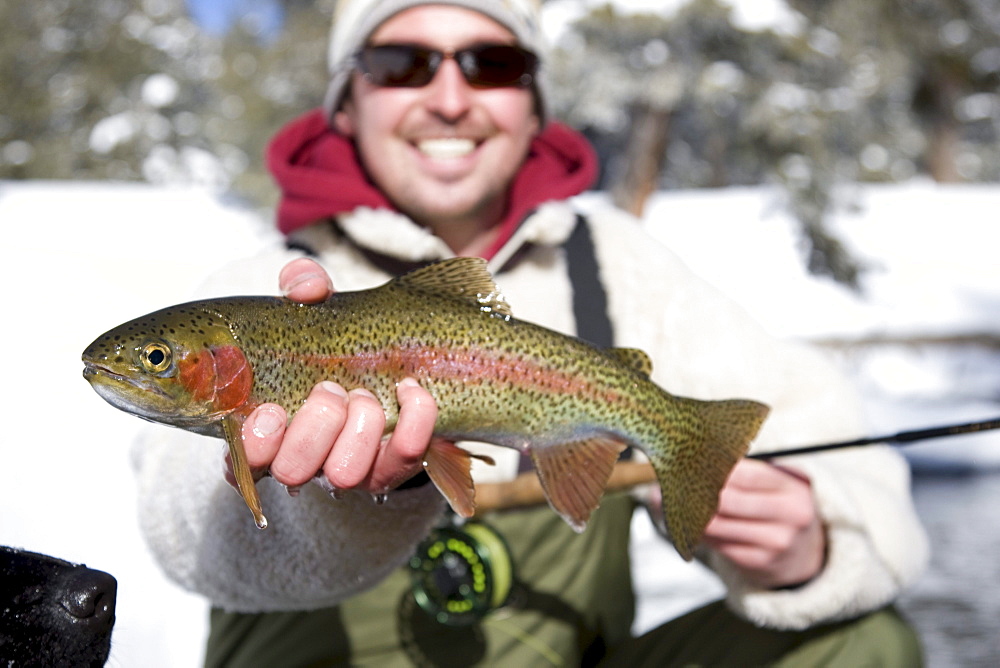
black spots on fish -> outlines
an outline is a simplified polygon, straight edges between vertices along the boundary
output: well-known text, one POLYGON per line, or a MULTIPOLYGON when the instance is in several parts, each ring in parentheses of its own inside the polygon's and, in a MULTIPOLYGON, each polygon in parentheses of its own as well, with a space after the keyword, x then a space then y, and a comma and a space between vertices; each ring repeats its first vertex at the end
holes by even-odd
MULTIPOLYGON (((222 315, 195 303, 154 312, 125 323, 105 333, 91 344, 84 354, 86 359, 117 367, 127 368, 149 364, 149 360, 140 356, 144 347, 155 341, 170 346, 177 346, 177 350, 198 350, 231 343, 222 315)), ((153 368, 161 366, 154 363, 153 368)))

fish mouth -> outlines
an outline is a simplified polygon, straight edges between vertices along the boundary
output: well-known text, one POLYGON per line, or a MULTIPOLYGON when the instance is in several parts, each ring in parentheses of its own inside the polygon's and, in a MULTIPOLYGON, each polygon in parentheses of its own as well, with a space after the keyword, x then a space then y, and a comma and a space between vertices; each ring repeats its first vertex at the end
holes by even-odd
POLYGON ((115 374, 106 368, 90 363, 85 363, 85 367, 83 371, 84 378, 91 382, 95 379, 100 376, 108 377, 114 380, 122 381, 126 380, 122 376, 115 374))
POLYGON ((221 432, 216 433, 212 425, 226 415, 229 411, 191 414, 185 414, 183 406, 179 406, 175 398, 157 384, 149 379, 132 377, 118 373, 93 362, 85 362, 83 376, 98 395, 108 403, 118 409, 149 421, 168 424, 213 436, 222 436, 221 432))
POLYGON ((111 400, 108 395, 113 394, 115 386, 131 388, 155 395, 156 397, 169 400, 170 396, 154 383, 144 382, 115 372, 103 366, 89 362, 85 362, 85 367, 83 371, 83 376, 94 388, 99 394, 111 403, 117 405, 121 402, 111 400))
POLYGON ((127 377, 112 371, 106 367, 87 362, 83 371, 84 378, 89 382, 93 383, 96 381, 109 381, 136 386, 138 385, 127 377))

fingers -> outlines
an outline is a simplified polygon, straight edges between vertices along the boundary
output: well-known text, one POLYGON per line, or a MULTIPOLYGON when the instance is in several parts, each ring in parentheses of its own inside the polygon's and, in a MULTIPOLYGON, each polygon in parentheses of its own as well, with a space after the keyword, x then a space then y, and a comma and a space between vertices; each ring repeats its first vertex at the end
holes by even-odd
POLYGON ((384 438, 386 419, 383 407, 376 397, 366 390, 356 389, 349 393, 333 382, 323 382, 314 387, 304 404, 286 426, 286 413, 280 406, 266 404, 257 408, 244 423, 243 436, 248 462, 259 479, 266 470, 279 482, 293 489, 308 482, 321 472, 334 489, 364 489, 373 493, 383 493, 394 488, 421 470, 424 454, 430 441, 437 415, 436 405, 430 394, 411 378, 398 383, 397 396, 400 407, 396 428, 390 437, 384 438))
POLYGON ((271 476, 283 484, 294 487, 304 484, 313 478, 323 467, 337 439, 343 431, 349 416, 347 392, 340 386, 331 382, 323 382, 315 386, 286 429, 279 448, 270 465, 271 476))
POLYGON ((784 521, 800 524, 810 521, 813 515, 812 492, 808 478, 797 471, 751 460, 743 460, 734 469, 719 496, 718 516, 759 521, 784 521))
POLYGON ((732 485, 748 489, 773 490, 779 489, 785 485, 790 477, 802 482, 808 482, 808 476, 790 467, 777 465, 769 462, 750 459, 743 459, 738 462, 727 481, 727 485, 732 485))
POLYGON ((368 478, 378 452, 385 425, 385 415, 382 407, 374 395, 366 390, 358 389, 351 392, 348 396, 348 410, 341 428, 334 441, 333 449, 321 467, 317 467, 314 472, 321 469, 331 484, 338 489, 352 489, 358 487, 368 478))
POLYGON ((753 547, 767 552, 778 553, 791 549, 801 533, 811 526, 811 521, 801 525, 787 523, 737 520, 716 516, 706 529, 705 536, 706 542, 722 550, 730 546, 753 547))
POLYGON ((349 419, 323 471, 329 481, 339 489, 362 488, 377 494, 393 489, 420 471, 425 453, 432 435, 437 415, 437 408, 432 396, 413 379, 403 379, 397 386, 397 397, 400 407, 397 423, 391 435, 372 443, 371 439, 377 432, 380 437, 385 424, 385 416, 375 397, 363 390, 352 391, 350 405, 359 407, 357 419, 349 419))
POLYGON ((267 470, 276 455, 285 431, 287 420, 287 414, 282 407, 274 404, 263 404, 253 411, 244 423, 242 429, 243 442, 248 464, 252 470, 267 470))
MULTIPOLYGON (((287 417, 283 408, 273 404, 263 404, 251 413, 242 426, 242 437, 245 454, 254 481, 258 481, 266 475, 269 466, 278 450, 285 428, 287 417)), ((235 489, 239 490, 229 449, 226 446, 223 462, 223 471, 226 482, 235 489)))
POLYGON ((822 524, 817 520, 798 530, 778 526, 758 527, 749 530, 745 527, 725 527, 719 524, 712 528, 713 533, 724 534, 725 538, 705 536, 705 544, 714 549, 740 569, 748 580, 761 587, 770 588, 793 586, 809 581, 823 569, 826 549, 826 536, 822 524))
POLYGON ((438 412, 432 396, 411 377, 397 383, 397 399, 400 405, 400 414, 396 427, 384 446, 379 450, 376 463, 370 480, 373 491, 393 489, 420 471, 428 445, 431 439, 438 412))
POLYGON ((762 542, 772 545, 768 540, 776 540, 778 545, 784 542, 784 532, 798 532, 817 519, 810 483, 802 474, 761 462, 745 460, 737 465, 720 494, 718 510, 706 532, 708 536, 736 542, 762 542))
POLYGON ((825 531, 817 513, 808 479, 801 473, 760 462, 744 461, 737 466, 719 497, 719 510, 706 529, 704 542, 728 559, 745 573, 748 578, 762 586, 770 587, 797 584, 814 577, 822 568, 825 556, 825 531))
POLYGON ((279 287, 283 295, 292 300, 303 303, 315 303, 327 299, 334 291, 331 279, 319 264, 307 258, 301 258, 293 261, 284 266, 279 275, 279 287))

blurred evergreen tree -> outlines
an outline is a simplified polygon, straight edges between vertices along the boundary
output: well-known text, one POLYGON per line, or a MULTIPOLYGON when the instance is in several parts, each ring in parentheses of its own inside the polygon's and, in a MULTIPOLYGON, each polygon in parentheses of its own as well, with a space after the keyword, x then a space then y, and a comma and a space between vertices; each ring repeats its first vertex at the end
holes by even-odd
POLYGON ((277 200, 277 191, 264 166, 266 145, 277 130, 294 117, 321 104, 328 80, 326 60, 333 0, 306 3, 299 0, 285 0, 285 22, 282 31, 274 39, 263 40, 253 25, 238 24, 223 38, 222 59, 225 64, 224 74, 217 80, 218 93, 234 107, 239 109, 239 113, 226 115, 223 109, 206 109, 210 138, 240 152, 247 165, 235 177, 235 190, 258 205, 270 208, 277 200))
POLYGON ((210 145, 199 135, 197 109, 212 98, 211 69, 198 28, 185 16, 182 0, 93 0, 84 4, 67 0, 48 0, 44 2, 0 4, 0 24, 4 25, 5 37, 0 43, 0 84, 8 92, 0 109, 0 178, 117 179, 175 180, 180 178, 221 179, 210 145))
POLYGON ((869 119, 864 125, 867 151, 859 158, 859 177, 871 180, 899 180, 920 172, 942 182, 969 181, 996 182, 1000 177, 1000 47, 1000 4, 991 0, 790 0, 816 25, 836 36, 844 57, 859 77, 867 79, 869 119))
MULTIPOLYGON (((811 269, 856 287, 860 269, 829 229, 829 212, 849 204, 843 185, 858 181, 901 181, 923 173, 941 181, 999 181, 1000 172, 1000 13, 995 0, 790 0, 798 24, 782 30, 742 28, 726 0, 691 0, 669 15, 620 14, 609 6, 598 7, 569 28, 548 59, 554 115, 585 131, 602 156, 601 184, 621 206, 638 214, 654 190, 777 183, 801 225, 805 259, 811 269)), ((219 38, 202 33, 186 15, 184 0, 46 0, 32 3, 0 2, 0 85, 8 93, 0 104, 0 178, 141 179, 156 183, 198 183, 240 195, 265 208, 273 205, 277 194, 264 166, 265 143, 284 122, 321 103, 327 80, 326 52, 334 1, 280 0, 286 20, 279 34, 267 34, 248 17, 219 38)))
POLYGON ((783 185, 788 205, 800 222, 805 259, 811 269, 857 288, 861 269, 829 229, 829 212, 850 203, 842 186, 855 181, 898 181, 923 173, 939 180, 996 180, 1000 175, 1000 98, 996 94, 1000 59, 1000 15, 993 0, 792 0, 800 22, 793 30, 748 30, 736 25, 730 4, 719 0, 692 0, 670 15, 621 15, 607 5, 591 12, 559 43, 552 65, 557 88, 556 113, 589 133, 607 165, 601 186, 612 191, 618 205, 640 214, 647 195, 658 188, 712 187, 773 182, 783 185))

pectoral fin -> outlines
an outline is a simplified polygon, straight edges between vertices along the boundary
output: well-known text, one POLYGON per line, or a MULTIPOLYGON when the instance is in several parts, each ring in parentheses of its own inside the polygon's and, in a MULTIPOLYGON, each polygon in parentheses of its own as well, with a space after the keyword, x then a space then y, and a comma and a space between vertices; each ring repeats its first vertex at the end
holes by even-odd
POLYGON ((598 505, 619 455, 627 447, 622 443, 609 438, 597 437, 591 439, 532 449, 531 455, 544 491, 551 507, 577 532, 583 532, 592 512, 598 505))
POLYGON ((248 464, 242 440, 242 426, 245 416, 234 413, 223 418, 223 429, 232 462, 234 475, 241 495, 253 515, 255 523, 259 529, 267 528, 267 520, 262 511, 260 500, 252 473, 248 464))
POLYGON ((433 440, 425 455, 424 468, 431 480, 446 499, 456 514, 462 517, 472 517, 475 512, 475 489, 471 474, 471 459, 477 458, 493 466, 494 462, 489 456, 474 455, 460 448, 450 441, 433 440))

